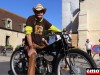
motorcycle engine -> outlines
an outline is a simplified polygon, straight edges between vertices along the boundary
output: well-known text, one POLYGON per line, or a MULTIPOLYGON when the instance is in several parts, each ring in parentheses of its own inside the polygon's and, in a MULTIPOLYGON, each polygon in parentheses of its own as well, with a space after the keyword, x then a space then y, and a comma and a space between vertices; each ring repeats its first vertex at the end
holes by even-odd
POLYGON ((44 54, 44 59, 46 59, 48 61, 53 61, 54 57, 52 55, 44 54))
POLYGON ((52 62, 54 58, 53 55, 47 54, 42 54, 44 55, 39 54, 37 58, 37 69, 38 73, 41 73, 49 71, 47 72, 52 73, 52 67, 51 62, 52 62))

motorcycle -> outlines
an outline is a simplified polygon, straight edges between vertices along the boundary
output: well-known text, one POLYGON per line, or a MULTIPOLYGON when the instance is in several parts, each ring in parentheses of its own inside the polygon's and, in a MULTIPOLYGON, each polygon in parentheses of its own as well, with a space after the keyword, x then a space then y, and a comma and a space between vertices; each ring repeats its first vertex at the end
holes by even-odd
MULTIPOLYGON (((69 44, 69 39, 71 39, 69 35, 70 34, 66 34, 67 38, 64 38, 65 33, 64 35, 62 32, 58 34, 61 36, 61 39, 51 44, 46 46, 46 47, 42 49, 38 49, 37 51, 36 64, 36 75, 54 75, 52 74, 57 75, 67 75, 65 74, 70 75, 85 75, 86 71, 86 68, 95 68, 97 67, 95 62, 94 62, 93 58, 88 55, 87 53, 82 50, 78 48, 76 48, 69 44)), ((24 49, 24 47, 20 47, 18 50, 14 51, 11 57, 10 62, 10 67, 14 75, 23 75, 21 74, 25 75, 27 74, 28 66, 28 57, 27 53, 24 49)))

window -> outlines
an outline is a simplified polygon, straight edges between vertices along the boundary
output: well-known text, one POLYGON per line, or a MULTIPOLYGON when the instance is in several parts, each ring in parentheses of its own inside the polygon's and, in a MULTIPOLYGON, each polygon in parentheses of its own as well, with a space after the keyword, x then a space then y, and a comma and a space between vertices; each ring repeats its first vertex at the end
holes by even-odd
POLYGON ((7 28, 10 28, 10 23, 12 22, 8 20, 7 28))
POLYGON ((9 29, 12 29, 12 20, 9 18, 8 17, 5 21, 5 27, 9 29))

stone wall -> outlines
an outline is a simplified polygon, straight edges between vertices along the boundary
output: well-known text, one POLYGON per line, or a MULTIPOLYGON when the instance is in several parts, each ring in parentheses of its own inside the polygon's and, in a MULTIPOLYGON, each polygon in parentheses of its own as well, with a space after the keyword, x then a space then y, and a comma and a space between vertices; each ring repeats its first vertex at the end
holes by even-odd
POLYGON ((6 36, 10 36, 9 39, 9 44, 13 46, 14 50, 16 47, 16 46, 21 44, 22 42, 22 38, 26 37, 25 36, 25 34, 17 32, 14 32, 6 30, 0 29, 0 44, 1 46, 5 46, 6 42, 6 36))
POLYGON ((100 24, 99 26, 100 22, 100 0, 84 0, 84 1, 80 3, 80 7, 79 22, 78 32, 79 34, 79 39, 78 46, 83 49, 84 48, 85 48, 84 44, 85 44, 87 38, 91 40, 90 41, 94 44, 92 45, 100 43, 98 41, 99 38, 100 40, 100 24))

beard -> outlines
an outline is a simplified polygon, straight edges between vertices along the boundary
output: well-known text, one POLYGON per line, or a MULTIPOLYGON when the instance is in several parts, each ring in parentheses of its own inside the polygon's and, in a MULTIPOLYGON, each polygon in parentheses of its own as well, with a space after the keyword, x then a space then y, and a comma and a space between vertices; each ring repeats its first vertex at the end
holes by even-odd
POLYGON ((42 18, 43 17, 43 13, 38 13, 36 14, 37 18, 42 18))

